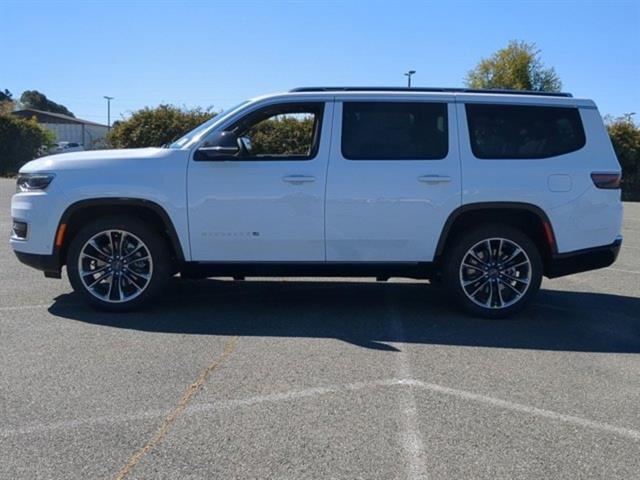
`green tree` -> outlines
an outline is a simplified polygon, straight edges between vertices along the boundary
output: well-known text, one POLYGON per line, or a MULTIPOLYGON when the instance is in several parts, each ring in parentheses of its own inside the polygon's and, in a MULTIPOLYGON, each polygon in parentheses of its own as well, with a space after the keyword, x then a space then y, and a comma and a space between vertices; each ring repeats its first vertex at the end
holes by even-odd
POLYGON ((559 92, 562 86, 560 79, 553 68, 545 68, 540 58, 540 53, 535 44, 522 41, 512 40, 507 47, 496 51, 490 58, 482 59, 474 69, 468 72, 465 82, 469 88, 480 89, 508 89, 559 92))
POLYGON ((4 100, 6 101, 0 101, 0 115, 9 115, 14 109, 14 102, 13 102, 9 100, 4 100))
POLYGON ((64 106, 56 103, 48 99, 45 95, 40 92, 34 90, 32 91, 27 91, 23 92, 20 98, 20 103, 26 108, 31 108, 44 111, 66 115, 72 117, 75 115, 64 106))
POLYGON ((10 114, 13 110, 14 104, 12 94, 9 90, 6 89, 3 91, 0 90, 0 114, 10 114))
POLYGON ((12 94, 8 89, 4 89, 4 91, 0 90, 0 103, 3 102, 8 101, 12 101, 12 94))
POLYGON ((196 108, 192 109, 185 109, 170 105, 161 105, 155 108, 146 107, 135 112, 126 120, 115 122, 108 136, 109 144, 116 148, 133 148, 157 146, 172 142, 197 126, 213 117, 216 114, 209 109, 196 108))
POLYGON ((253 155, 267 154, 292 155, 298 154, 303 155, 307 155, 312 142, 314 120, 312 116, 306 116, 302 118, 295 116, 284 116, 284 117, 265 120, 256 125, 247 132, 247 136, 251 139, 252 149, 251 151, 253 155))
POLYGON ((640 127, 632 121, 630 115, 616 118, 607 118, 607 129, 619 162, 621 163, 623 174, 623 199, 630 200, 640 201, 640 127))
POLYGON ((55 138, 54 134, 50 131, 42 127, 34 120, 28 120, 19 118, 9 114, 0 114, 0 175, 4 176, 15 174, 23 164, 41 155, 54 142, 55 138))

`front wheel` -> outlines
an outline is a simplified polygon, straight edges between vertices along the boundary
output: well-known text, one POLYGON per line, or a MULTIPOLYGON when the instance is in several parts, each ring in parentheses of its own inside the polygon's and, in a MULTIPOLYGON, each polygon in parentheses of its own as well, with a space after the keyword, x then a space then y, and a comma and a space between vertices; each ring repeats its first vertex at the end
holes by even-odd
POLYGON ((542 277, 542 263, 539 252, 535 244, 529 237, 519 230, 509 226, 496 224, 476 228, 458 237, 446 257, 443 272, 446 285, 453 299, 468 313, 474 316, 489 318, 503 318, 514 314, 523 309, 532 299, 539 289, 542 277))
POLYGON ((104 310, 119 311, 126 310, 140 306, 155 297, 168 281, 171 270, 166 243, 155 231, 136 218, 125 216, 100 218, 83 228, 75 237, 70 245, 67 258, 67 268, 70 281, 75 291, 81 294, 89 303, 104 310))

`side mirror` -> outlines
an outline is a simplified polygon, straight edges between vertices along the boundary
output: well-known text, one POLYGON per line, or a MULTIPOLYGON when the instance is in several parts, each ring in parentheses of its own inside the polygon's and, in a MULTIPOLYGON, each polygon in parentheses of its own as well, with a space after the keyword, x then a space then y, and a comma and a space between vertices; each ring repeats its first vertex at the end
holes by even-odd
POLYGON ((245 154, 250 155, 252 151, 252 143, 250 137, 246 136, 241 136, 243 137, 239 137, 239 144, 243 147, 244 153, 245 154))
POLYGON ((240 149, 237 136, 232 132, 226 132, 216 132, 213 137, 210 139, 197 150, 194 156, 194 160, 201 161, 227 159, 239 153, 240 149))

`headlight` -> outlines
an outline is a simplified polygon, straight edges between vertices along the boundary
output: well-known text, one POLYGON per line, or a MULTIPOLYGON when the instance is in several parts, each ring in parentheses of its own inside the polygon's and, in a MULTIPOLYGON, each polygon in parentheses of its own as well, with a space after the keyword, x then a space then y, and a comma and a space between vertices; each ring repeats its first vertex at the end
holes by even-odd
POLYGON ((49 185, 55 176, 54 174, 46 173, 26 173, 24 174, 19 174, 17 179, 16 188, 17 192, 23 192, 45 190, 49 185))

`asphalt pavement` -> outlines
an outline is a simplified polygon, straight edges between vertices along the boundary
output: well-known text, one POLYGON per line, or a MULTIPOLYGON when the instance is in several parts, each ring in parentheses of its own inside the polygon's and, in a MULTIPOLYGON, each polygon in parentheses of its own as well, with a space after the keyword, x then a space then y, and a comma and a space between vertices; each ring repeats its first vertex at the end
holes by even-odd
POLYGON ((200 479, 301 479, 582 478, 640 479, 640 204, 625 203, 624 240, 619 260, 610 268, 543 282, 536 304, 514 319, 494 321, 474 319, 461 315, 435 285, 403 279, 377 283, 369 279, 273 279, 176 281, 156 306, 136 313, 110 314, 97 312, 82 304, 65 279, 51 280, 17 262, 9 246, 11 180, 0 180, 0 229, 6 237, 0 244, 0 479, 200 479))

